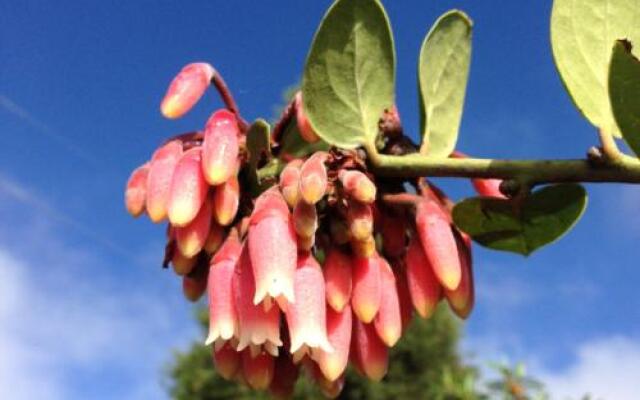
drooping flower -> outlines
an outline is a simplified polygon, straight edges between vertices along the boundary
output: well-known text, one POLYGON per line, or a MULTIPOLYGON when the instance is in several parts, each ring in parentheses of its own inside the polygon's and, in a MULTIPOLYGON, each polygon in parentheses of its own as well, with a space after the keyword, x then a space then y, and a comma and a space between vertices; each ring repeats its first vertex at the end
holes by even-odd
POLYGON ((170 194, 171 184, 174 171, 177 164, 183 153, 182 144, 177 140, 173 140, 168 142, 154 152, 150 163, 146 187, 146 209, 150 219, 154 222, 159 222, 166 218, 170 194))
POLYGON ((375 185, 363 172, 356 170, 341 170, 338 175, 343 188, 347 196, 351 197, 357 201, 367 204, 370 204, 374 202, 376 198, 376 194, 377 190, 375 185))
POLYGON ((242 366, 244 378, 250 387, 256 390, 262 390, 267 389, 273 380, 274 374, 275 360, 273 356, 264 351, 254 356, 249 349, 245 349, 242 353, 242 366))
POLYGON ((314 356, 314 358, 325 377, 330 381, 337 380, 344 372, 348 363, 352 332, 352 312, 350 306, 346 305, 340 312, 336 311, 330 307, 327 307, 327 312, 326 326, 329 343, 333 349, 332 353, 320 350, 314 356))
POLYGON ((131 174, 126 186, 125 195, 125 206, 130 215, 137 217, 143 213, 145 209, 147 186, 147 179, 150 163, 146 163, 135 169, 131 174))
POLYGON ((292 208, 296 206, 300 198, 299 184, 300 176, 300 171, 303 161, 300 159, 294 159, 287 164, 281 173, 279 179, 279 186, 283 196, 288 205, 292 208))
POLYGON ((185 226, 175 228, 175 234, 177 246, 181 254, 188 258, 196 256, 203 248, 209 235, 212 219, 212 206, 211 199, 207 198, 204 202, 195 218, 185 226))
POLYGON ((169 220, 173 226, 181 227, 190 223, 195 217, 203 204, 208 192, 208 187, 203 175, 201 165, 201 148, 195 147, 184 153, 176 165, 171 182, 168 206, 168 214, 169 220))
POLYGON ((355 258, 353 262, 353 282, 351 304, 354 313, 361 322, 368 323, 372 322, 379 310, 381 298, 381 284, 379 256, 376 254, 367 258, 355 258))
POLYGON ((248 246, 255 279, 255 293, 253 297, 254 304, 259 304, 268 297, 268 301, 275 300, 281 302, 285 300, 290 303, 295 301, 293 281, 297 263, 297 251, 296 238, 288 207, 278 189, 265 191, 257 200, 251 217, 248 238, 248 246))
POLYGON ((202 167, 205 178, 208 183, 215 186, 223 183, 230 179, 236 172, 236 162, 239 150, 239 138, 240 132, 237 120, 234 114, 224 108, 213 113, 207 122, 204 131, 204 137, 202 145, 202 167))
POLYGON ((379 381, 386 375, 388 367, 388 349, 378 336, 375 329, 372 324, 366 324, 357 319, 354 319, 353 334, 352 340, 355 345, 351 347, 355 352, 354 357, 358 360, 357 362, 363 374, 368 378, 374 381, 379 381))
POLYGON ((379 310, 374 320, 374 326, 377 333, 381 340, 389 347, 394 346, 400 338, 402 333, 402 323, 400 306, 395 277, 391 268, 385 259, 381 257, 379 258, 381 285, 381 298, 379 310))
POLYGON ((328 252, 324 264, 323 270, 325 282, 327 303, 335 310, 339 312, 343 310, 350 300, 352 291, 352 275, 351 258, 336 247, 332 247, 328 252))
POLYGON ((309 204, 315 204, 325 195, 328 183, 328 179, 326 167, 324 163, 327 158, 327 153, 321 152, 316 152, 303 163, 300 172, 299 189, 302 200, 303 200, 309 204))
POLYGON ((179 118, 188 112, 198 101, 202 97, 209 85, 215 73, 215 71, 211 65, 199 62, 186 65, 172 81, 161 103, 161 111, 164 116, 171 119, 179 118))
POLYGON ((434 271, 435 275, 443 286, 450 290, 454 290, 458 287, 461 277, 461 267, 456 243, 452 229, 448 218, 440 206, 433 201, 425 199, 417 205, 416 218, 416 224, 419 237, 425 254, 434 271))
POLYGON ((409 245, 405 258, 406 274, 409 291, 414 308, 421 317, 426 318, 430 317, 434 312, 442 294, 441 286, 434 273, 433 269, 422 248, 422 246, 417 238, 412 238, 409 245))
POLYGON ((333 352, 332 348, 328 341, 326 327, 326 307, 324 277, 321 268, 313 256, 308 253, 299 258, 294 280, 295 302, 287 305, 286 317, 291 345, 290 350, 296 360, 309 352, 313 355, 315 350, 320 349, 326 352, 333 352))
POLYGON ((239 260, 233 280, 233 290, 238 319, 239 341, 237 350, 241 351, 250 346, 254 348, 261 345, 274 356, 278 354, 278 347, 283 345, 280 336, 280 310, 276 307, 272 307, 268 310, 261 304, 257 304, 253 302, 256 286, 252 264, 248 249, 245 244, 239 260))
POLYGON ((206 344, 211 344, 215 342, 226 341, 239 336, 238 321, 238 313, 236 309, 235 298, 233 292, 233 282, 239 258, 242 251, 242 247, 236 231, 232 231, 220 249, 211 260, 209 270, 208 287, 209 309, 209 332, 206 340, 206 344))

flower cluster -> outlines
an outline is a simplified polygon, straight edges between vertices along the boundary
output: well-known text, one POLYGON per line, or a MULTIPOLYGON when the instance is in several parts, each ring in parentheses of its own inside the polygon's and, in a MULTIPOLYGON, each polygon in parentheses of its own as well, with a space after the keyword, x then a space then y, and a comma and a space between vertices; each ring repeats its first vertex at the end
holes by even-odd
MULTIPOLYGON (((404 184, 376 178, 356 152, 333 149, 287 159, 273 184, 254 198, 245 181, 247 168, 246 132, 235 113, 223 108, 213 113, 201 132, 181 135, 164 143, 145 164, 134 171, 127 184, 125 199, 127 209, 134 217, 146 213, 153 222, 168 220, 168 242, 165 260, 183 280, 184 295, 194 302, 207 292, 209 309, 209 334, 205 342, 212 345, 215 365, 220 375, 284 397, 291 393, 301 367, 307 370, 328 398, 338 396, 344 384, 344 373, 348 363, 371 380, 382 380, 387 370, 389 349, 396 344, 415 313, 427 319, 442 299, 463 319, 471 312, 474 300, 470 239, 451 224, 451 203, 439 189, 425 180, 417 181, 415 194, 406 192, 404 184)), ((164 115, 171 118, 182 116, 198 101, 217 72, 207 64, 199 63, 186 66, 172 83, 161 106, 164 115)), ((296 111, 294 120, 303 139, 310 142, 319 140, 305 116, 299 93, 292 103, 296 111)), ((499 195, 498 182, 477 182, 477 187, 487 195, 499 195)))

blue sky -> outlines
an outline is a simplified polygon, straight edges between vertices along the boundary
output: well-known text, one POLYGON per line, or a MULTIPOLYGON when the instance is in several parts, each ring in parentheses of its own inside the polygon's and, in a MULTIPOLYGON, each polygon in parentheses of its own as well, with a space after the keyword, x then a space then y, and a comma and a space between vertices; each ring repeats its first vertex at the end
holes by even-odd
MULTIPOLYGON (((131 169, 145 161, 164 137, 201 127, 210 112, 221 104, 211 93, 182 121, 166 121, 158 113, 159 102, 169 81, 185 63, 208 60, 226 77, 246 118, 271 117, 283 89, 298 80, 313 33, 330 1, 230 2, 214 1, 180 2, 90 2, 28 0, 0 3, 0 398, 25 399, 164 399, 163 370, 171 351, 201 337, 192 322, 190 306, 182 299, 178 280, 159 268, 165 230, 145 220, 131 220, 122 206, 123 188, 131 169)), ((585 216, 567 238, 527 258, 477 249, 475 271, 478 288, 478 305, 465 326, 464 353, 476 360, 525 360, 533 373, 547 381, 556 399, 591 391, 606 399, 631 399, 636 376, 640 375, 640 297, 636 295, 640 272, 635 265, 640 228, 640 191, 637 187, 589 185, 590 203, 585 216)), ((422 37, 439 14, 450 8, 462 8, 475 20, 473 59, 459 148, 477 156, 513 158, 580 157, 596 142, 595 130, 581 118, 563 89, 552 62, 548 33, 551 2, 406 1, 386 3, 395 33, 398 58, 397 101, 407 132, 415 132, 418 124, 415 64, 422 37)), ((442 179, 443 185, 456 198, 471 195, 469 183, 442 179)))

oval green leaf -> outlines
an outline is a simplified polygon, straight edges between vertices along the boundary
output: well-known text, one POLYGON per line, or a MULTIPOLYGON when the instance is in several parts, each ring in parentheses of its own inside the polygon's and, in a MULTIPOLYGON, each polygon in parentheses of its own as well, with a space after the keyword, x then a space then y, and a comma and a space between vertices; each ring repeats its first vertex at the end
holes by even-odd
POLYGON ((457 204, 453 211, 453 218, 456 225, 483 246, 497 250, 512 252, 524 255, 528 255, 537 249, 557 240, 572 228, 582 215, 587 205, 587 194, 583 187, 577 184, 563 184, 544 187, 530 195, 520 205, 513 200, 483 197, 477 197, 464 200, 457 204))
POLYGON ((472 22, 468 16, 459 10, 451 10, 441 16, 436 22, 427 35, 421 47, 418 68, 422 139, 421 153, 434 157, 446 158, 450 156, 456 145, 463 108, 470 64, 472 41, 472 22))
POLYGON ((378 0, 338 0, 329 9, 315 35, 304 69, 302 88, 304 107, 310 122, 317 134, 329 144, 348 149, 357 147, 366 143, 374 143, 378 130, 378 122, 384 110, 392 105, 394 100, 395 58, 394 46, 389 21, 384 9, 378 0))
POLYGON ((611 105, 614 117, 621 132, 623 137, 637 156, 640 156, 640 60, 633 55, 631 51, 631 43, 624 41, 617 41, 614 47, 611 61, 609 79, 609 89, 611 105))
POLYGON ((611 47, 615 40, 627 38, 633 42, 640 40, 640 6, 637 0, 554 0, 551 22, 551 37, 553 53, 556 65, 564 84, 576 106, 593 125, 615 136, 621 137, 611 112, 608 91, 608 71, 611 58, 611 47))

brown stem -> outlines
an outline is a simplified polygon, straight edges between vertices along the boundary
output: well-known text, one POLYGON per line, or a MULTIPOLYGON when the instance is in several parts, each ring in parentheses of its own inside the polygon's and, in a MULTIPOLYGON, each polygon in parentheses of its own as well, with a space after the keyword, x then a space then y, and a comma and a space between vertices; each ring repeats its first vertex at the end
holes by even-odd
POLYGON ((242 132, 247 132, 249 125, 245 119, 241 115, 238 107, 232 94, 222 76, 217 70, 213 75, 212 82, 215 87, 220 95, 222 100, 226 107, 230 111, 235 115, 238 121, 238 124, 242 132))
POLYGON ((296 111, 295 100, 292 100, 285 108, 277 122, 275 124, 271 135, 273 142, 279 143, 281 139, 281 136, 286 128, 292 120, 294 115, 296 111))

